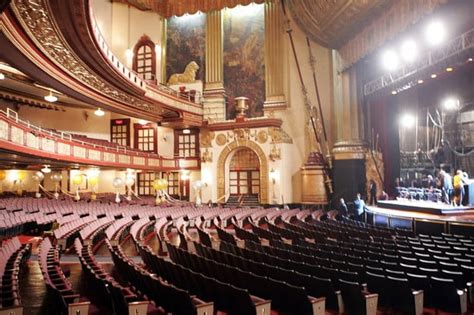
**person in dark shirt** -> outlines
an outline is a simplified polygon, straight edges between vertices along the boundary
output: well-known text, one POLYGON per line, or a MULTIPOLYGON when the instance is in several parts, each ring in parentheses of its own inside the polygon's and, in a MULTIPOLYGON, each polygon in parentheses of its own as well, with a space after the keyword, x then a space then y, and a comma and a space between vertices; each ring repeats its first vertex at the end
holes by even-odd
POLYGON ((342 198, 341 198, 337 209, 340 215, 346 217, 348 216, 348 208, 346 204, 344 199, 342 198))
POLYGON ((370 183, 369 188, 370 194, 369 205, 376 205, 377 203, 377 188, 376 184, 374 180, 370 180, 370 183))

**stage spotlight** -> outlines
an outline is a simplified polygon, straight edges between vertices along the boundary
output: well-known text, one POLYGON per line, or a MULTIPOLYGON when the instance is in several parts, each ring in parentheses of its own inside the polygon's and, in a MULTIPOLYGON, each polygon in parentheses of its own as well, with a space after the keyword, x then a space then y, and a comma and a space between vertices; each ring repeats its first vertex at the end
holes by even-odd
POLYGON ((400 117, 400 125, 405 128, 412 128, 415 124, 415 118, 412 114, 406 113, 400 117))
POLYGON ((395 91, 394 89, 391 93, 392 95, 396 95, 397 93, 396 89, 395 91))
POLYGON ((447 67, 445 70, 448 72, 452 72, 454 69, 451 67, 447 67))
POLYGON ((418 84, 420 84, 424 83, 424 80, 420 79, 416 82, 418 82, 418 84))
POLYGON ((446 36, 446 30, 444 24, 439 21, 432 21, 427 25, 425 33, 428 43, 432 45, 437 45, 441 44, 444 40, 446 36))
POLYGON ((455 110, 459 108, 459 100, 455 98, 446 98, 448 99, 444 100, 443 105, 444 109, 449 110, 455 110))
POLYGON ((406 39, 402 44, 401 49, 401 55, 404 61, 410 63, 416 60, 418 53, 417 46, 414 40, 410 39, 406 39))
POLYGON ((432 79, 437 78, 437 74, 431 74, 431 78, 434 78, 432 79))
POLYGON ((382 62, 386 70, 392 71, 398 68, 399 64, 399 58, 395 51, 393 50, 388 50, 384 52, 382 56, 382 62))

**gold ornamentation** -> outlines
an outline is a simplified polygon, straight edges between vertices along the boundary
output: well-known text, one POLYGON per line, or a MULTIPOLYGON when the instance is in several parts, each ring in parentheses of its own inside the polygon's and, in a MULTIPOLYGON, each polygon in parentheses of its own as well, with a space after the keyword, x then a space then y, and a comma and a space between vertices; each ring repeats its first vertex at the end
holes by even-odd
POLYGON ((49 57, 52 62, 70 75, 98 92, 121 102, 149 112, 158 112, 159 108, 153 104, 147 103, 120 91, 116 89, 104 81, 83 63, 72 51, 67 43, 60 34, 60 31, 56 29, 55 24, 52 20, 48 7, 44 0, 15 0, 11 5, 16 16, 29 36, 35 43, 38 48, 49 57))
POLYGON ((212 131, 207 130, 209 129, 202 129, 200 133, 200 147, 205 148, 213 147, 212 146, 212 141, 215 137, 215 133, 212 131))
POLYGON ((196 73, 199 69, 199 65, 194 61, 191 61, 185 68, 184 72, 182 73, 172 74, 168 82, 168 85, 174 85, 182 83, 192 83, 196 82, 196 73))
POLYGON ((236 97, 235 100, 235 108, 237 115, 237 117, 244 117, 246 116, 245 111, 247 111, 249 109, 248 100, 250 100, 246 97, 236 97))
POLYGON ((262 144, 266 143, 268 139, 268 134, 265 130, 261 130, 257 133, 257 137, 256 138, 259 143, 262 144))
POLYGON ((273 146, 270 152, 269 157, 271 161, 281 160, 281 150, 274 145, 273 146))
POLYGON ((272 128, 268 128, 268 133, 271 139, 271 143, 273 144, 284 143, 292 144, 293 142, 291 138, 283 129, 276 127, 270 127, 272 128))
POLYGON ((250 129, 248 128, 242 128, 238 129, 234 129, 233 131, 234 135, 234 139, 238 141, 249 140, 250 138, 250 129))
POLYGON ((225 145, 227 142, 227 137, 226 135, 221 133, 222 134, 217 135, 216 139, 216 143, 220 146, 225 145))
POLYGON ((206 150, 202 153, 201 160, 202 163, 212 163, 213 159, 213 153, 211 152, 206 148, 206 150))

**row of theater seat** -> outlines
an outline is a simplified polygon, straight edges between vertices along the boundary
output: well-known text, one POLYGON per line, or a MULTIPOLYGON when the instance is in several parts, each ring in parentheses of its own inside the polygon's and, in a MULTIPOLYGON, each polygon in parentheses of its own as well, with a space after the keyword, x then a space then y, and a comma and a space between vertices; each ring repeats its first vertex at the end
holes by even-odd
POLYGON ((25 264, 29 258, 31 253, 31 244, 22 245, 17 237, 5 240, 1 243, 0 252, 0 313, 10 314, 11 315, 22 314, 23 310, 22 309, 19 285, 19 275, 23 272, 25 264))
POLYGON ((55 314, 88 314, 89 310, 90 302, 83 298, 74 291, 70 282, 65 275, 60 264, 60 252, 58 244, 53 244, 49 238, 44 238, 40 245, 38 257, 39 262, 48 292, 53 298, 54 303, 51 306, 51 312, 55 314))

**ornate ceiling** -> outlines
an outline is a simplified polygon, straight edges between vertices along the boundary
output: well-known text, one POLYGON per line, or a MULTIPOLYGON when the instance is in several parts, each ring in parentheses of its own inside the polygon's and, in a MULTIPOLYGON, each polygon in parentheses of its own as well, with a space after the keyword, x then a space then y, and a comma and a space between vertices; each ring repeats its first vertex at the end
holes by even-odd
POLYGON ((156 12, 165 17, 170 17, 174 15, 179 16, 186 14, 195 14, 197 11, 206 12, 213 10, 219 10, 229 6, 231 8, 237 5, 247 5, 253 2, 258 3, 262 3, 266 0, 112 0, 116 2, 126 3, 135 7, 141 10, 151 10, 156 12))
POLYGON ((287 4, 295 21, 306 33, 308 37, 324 45, 333 48, 338 48, 354 35, 362 29, 364 25, 378 15, 382 10, 395 2, 394 0, 286 0, 287 4))

